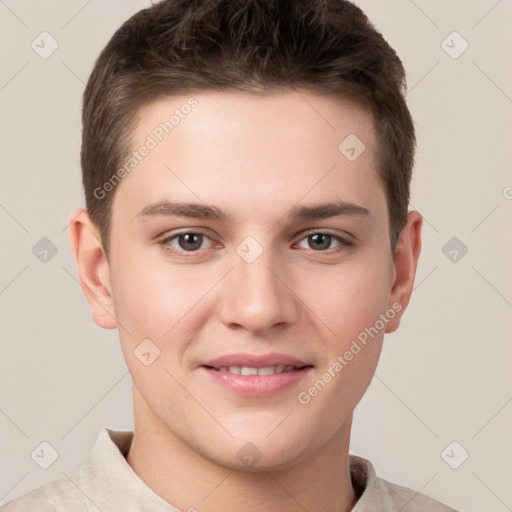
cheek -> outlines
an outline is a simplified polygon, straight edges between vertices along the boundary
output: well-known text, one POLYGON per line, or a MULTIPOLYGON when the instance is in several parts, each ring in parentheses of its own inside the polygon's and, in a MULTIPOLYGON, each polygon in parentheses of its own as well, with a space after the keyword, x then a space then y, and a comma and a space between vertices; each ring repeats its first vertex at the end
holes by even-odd
POLYGON ((179 393, 180 388, 168 372, 174 375, 178 362, 181 361, 189 339, 193 338, 196 332, 196 325, 193 320, 196 305, 205 294, 213 277, 203 277, 190 266, 183 266, 168 264, 164 261, 148 263, 148 258, 133 252, 125 258, 118 258, 114 263, 111 273, 115 312, 118 323, 123 326, 119 330, 121 345, 127 365, 139 391, 146 397, 147 401, 156 404, 168 394, 179 393), (155 393, 155 389, 168 390, 161 395, 155 393))
POLYGON ((186 337, 186 331, 195 330, 197 322, 194 321, 199 314, 203 315, 209 302, 204 299, 223 273, 210 267, 201 267, 191 264, 174 264, 161 259, 148 262, 148 256, 133 250, 130 255, 115 262, 111 273, 116 317, 128 330, 133 343, 140 339, 149 338, 153 339, 162 346, 166 346, 171 338, 175 346, 179 345, 179 340, 186 337))
POLYGON ((360 258, 360 261, 345 265, 334 266, 313 271, 305 272, 301 275, 301 297, 304 297, 307 305, 323 323, 328 336, 333 338, 340 349, 349 341, 356 337, 362 330, 373 325, 387 306, 387 301, 389 293, 389 277, 386 262, 377 258, 360 258))
POLYGON ((172 313, 178 305, 177 297, 183 290, 178 291, 169 276, 143 258, 134 251, 129 251, 118 257, 112 261, 111 278, 114 297, 114 307, 117 320, 126 329, 120 329, 120 333, 126 338, 128 330, 132 344, 143 338, 158 339, 168 329, 172 326, 173 320, 172 313))
POLYGON ((318 324, 324 334, 321 341, 324 353, 318 371, 302 389, 298 401, 309 419, 312 431, 321 427, 317 426, 318 418, 322 418, 322 428, 326 431, 335 431, 347 418, 347 412, 352 411, 363 395, 371 381, 380 356, 384 331, 380 315, 386 310, 388 291, 388 276, 384 270, 386 262, 374 259, 371 264, 367 261, 337 268, 323 278, 324 286, 318 287, 319 279, 313 279, 304 283, 310 291, 307 304, 321 320, 318 324))

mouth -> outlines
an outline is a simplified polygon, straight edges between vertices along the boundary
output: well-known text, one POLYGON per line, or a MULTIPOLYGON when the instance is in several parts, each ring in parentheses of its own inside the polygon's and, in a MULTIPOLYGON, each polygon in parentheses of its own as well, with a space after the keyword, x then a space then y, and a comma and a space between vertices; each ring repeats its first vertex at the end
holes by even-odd
POLYGON ((242 353, 234 353, 221 356, 202 362, 201 366, 207 367, 221 371, 231 371, 236 374, 239 367, 241 373, 245 369, 251 371, 246 375, 255 375, 254 370, 260 370, 270 372, 271 368, 273 373, 281 373, 284 371, 290 371, 312 365, 308 360, 304 360, 290 355, 275 353, 260 354, 242 353))
POLYGON ((315 366, 295 357, 281 354, 269 354, 261 356, 249 354, 230 354, 206 362, 199 367, 214 382, 236 394, 246 397, 266 397, 274 395, 296 385, 306 377, 315 366))
POLYGON ((275 365, 257 368, 258 367, 238 366, 229 366, 217 367, 204 365, 203 367, 212 370, 219 372, 226 372, 237 375, 249 376, 252 375, 271 375, 300 370, 311 367, 313 365, 306 365, 298 367, 293 365, 288 365, 278 364, 280 365, 275 365))

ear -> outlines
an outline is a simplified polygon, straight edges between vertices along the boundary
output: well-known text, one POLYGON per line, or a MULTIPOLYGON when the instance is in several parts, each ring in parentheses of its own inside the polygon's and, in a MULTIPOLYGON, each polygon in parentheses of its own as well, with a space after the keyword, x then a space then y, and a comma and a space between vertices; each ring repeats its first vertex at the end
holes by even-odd
POLYGON ((400 320, 409 302, 413 288, 418 260, 421 249, 421 238, 422 216, 416 211, 409 211, 406 223, 400 234, 393 260, 393 273, 394 279, 388 300, 388 309, 396 312, 396 315, 386 325, 385 333, 389 333, 395 331, 399 326, 400 320))
POLYGON ((84 209, 77 209, 70 215, 70 242, 77 269, 82 290, 91 308, 93 320, 97 325, 106 329, 113 329, 117 327, 117 322, 115 318, 113 305, 109 266, 101 241, 99 230, 84 209))

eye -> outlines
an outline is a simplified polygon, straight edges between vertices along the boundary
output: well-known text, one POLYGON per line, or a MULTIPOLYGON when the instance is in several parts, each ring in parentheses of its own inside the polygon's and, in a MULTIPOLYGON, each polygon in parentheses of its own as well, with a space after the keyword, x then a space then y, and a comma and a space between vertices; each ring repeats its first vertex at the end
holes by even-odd
POLYGON ((173 235, 161 241, 163 246, 167 249, 171 246, 178 250, 178 252, 195 252, 201 249, 207 248, 205 243, 209 240, 208 236, 206 234, 199 232, 192 231, 188 232, 184 232, 173 235))
MULTIPOLYGON (((176 233, 162 240, 160 243, 165 250, 174 253, 193 253, 213 247, 213 243, 207 234, 200 231, 185 231, 187 232, 176 233)), ((311 232, 301 239, 297 246, 304 249, 310 249, 317 252, 341 251, 346 247, 353 244, 340 236, 324 232, 311 232)))
POLYGON ((351 243, 339 236, 327 233, 321 232, 317 232, 309 234, 299 242, 298 246, 302 248, 311 249, 318 251, 323 252, 329 249, 333 249, 338 251, 343 249, 346 245, 347 246, 353 245, 351 243), (339 242, 333 248, 331 245, 334 241, 339 242), (308 248, 300 245, 304 242, 308 244, 308 248))

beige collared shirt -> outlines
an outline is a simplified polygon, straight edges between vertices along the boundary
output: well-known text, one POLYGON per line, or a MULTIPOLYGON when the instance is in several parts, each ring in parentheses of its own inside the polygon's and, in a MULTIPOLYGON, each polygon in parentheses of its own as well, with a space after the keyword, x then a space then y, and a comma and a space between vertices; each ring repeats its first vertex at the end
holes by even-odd
MULTIPOLYGON (((125 458, 130 446, 133 435, 133 431, 117 431, 103 427, 94 446, 89 453, 80 471, 71 477, 48 483, 16 499, 12 500, 0 508, 0 512, 181 512, 158 495, 132 470, 125 458)), ((360 497, 352 512, 457 512, 451 508, 415 491, 399 486, 377 477, 370 461, 350 454, 350 465, 352 482, 360 497)))

